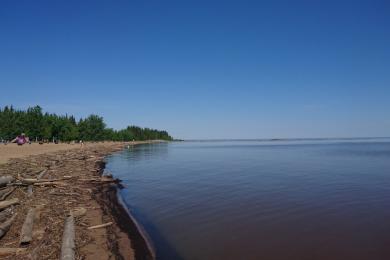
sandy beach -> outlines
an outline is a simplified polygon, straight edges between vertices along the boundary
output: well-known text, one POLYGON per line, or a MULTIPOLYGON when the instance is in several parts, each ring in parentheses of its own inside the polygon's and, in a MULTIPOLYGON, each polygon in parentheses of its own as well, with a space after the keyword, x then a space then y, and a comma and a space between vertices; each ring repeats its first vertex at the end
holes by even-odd
POLYGON ((19 146, 14 143, 5 145, 0 143, 0 164, 7 162, 10 158, 19 158, 31 155, 36 155, 45 153, 52 152, 67 150, 80 148, 80 144, 53 144, 55 143, 43 144, 41 145, 37 143, 22 145, 24 146, 19 146))
MULTIPOLYGON (((61 251, 62 237, 66 217, 72 212, 75 218, 75 239, 76 245, 75 254, 77 259, 153 259, 154 255, 151 248, 137 225, 118 201, 116 196, 118 181, 108 177, 102 177, 104 166, 104 156, 124 148, 128 144, 124 143, 105 142, 107 143, 89 143, 82 147, 78 144, 47 144, 41 145, 37 144, 18 146, 13 144, 0 146, 0 176, 13 176, 17 182, 26 183, 22 180, 35 179, 43 172, 42 183, 23 185, 16 185, 0 188, 0 192, 4 190, 10 190, 10 194, 3 201, 18 200, 18 203, 7 209, 8 218, 15 217, 8 231, 0 240, 0 251, 1 259, 59 259, 61 251), (28 213, 32 208, 35 213, 32 240, 26 244, 20 244, 20 235, 22 227, 28 213), (11 253, 2 253, 1 248, 11 248, 11 253), (103 224, 108 225, 100 228, 89 228, 103 224)), ((130 145, 136 145, 145 142, 135 142, 130 145)))

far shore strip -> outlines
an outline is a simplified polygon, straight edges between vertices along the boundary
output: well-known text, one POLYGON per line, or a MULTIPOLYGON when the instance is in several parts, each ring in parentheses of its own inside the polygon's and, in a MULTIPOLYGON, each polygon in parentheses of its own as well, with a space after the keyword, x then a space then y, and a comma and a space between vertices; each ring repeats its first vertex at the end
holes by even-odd
MULTIPOLYGON (((86 147, 94 147, 100 143, 84 143, 85 147, 81 147, 81 145, 76 143, 74 144, 68 144, 64 143, 56 144, 52 143, 42 144, 34 143, 30 144, 26 144, 22 146, 17 146, 19 145, 13 143, 5 145, 0 143, 0 164, 8 162, 9 159, 14 158, 20 158, 32 155, 37 155, 47 153, 60 151, 64 150, 79 149, 83 149, 86 147)), ((143 141, 131 141, 127 143, 130 145, 136 145, 145 142, 143 141)), ((156 140, 156 142, 162 142, 157 140, 156 140)), ((105 143, 111 143, 110 141, 105 143)))

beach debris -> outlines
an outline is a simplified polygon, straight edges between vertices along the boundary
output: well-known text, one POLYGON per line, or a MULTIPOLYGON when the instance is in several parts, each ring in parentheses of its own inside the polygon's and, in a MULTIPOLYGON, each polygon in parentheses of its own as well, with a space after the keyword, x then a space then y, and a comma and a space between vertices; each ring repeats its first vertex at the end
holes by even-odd
POLYGON ((14 215, 10 218, 4 222, 0 224, 0 238, 1 238, 7 233, 11 226, 16 216, 16 214, 14 215))
POLYGON ((0 212, 0 222, 2 222, 8 218, 12 213, 13 209, 14 208, 10 207, 0 212))
POLYGON ((63 236, 62 240, 61 253, 60 259, 63 260, 74 260, 75 258, 75 234, 74 221, 74 217, 72 213, 66 218, 65 222, 63 236))
POLYGON ((87 228, 88 229, 94 229, 103 228, 109 226, 110 226, 114 223, 113 222, 109 222, 104 224, 92 226, 87 228))
POLYGON ((3 200, 11 194, 16 188, 17 187, 10 187, 12 188, 8 188, 0 191, 0 200, 3 200))
POLYGON ((15 254, 19 254, 27 250, 27 248, 0 248, 0 256, 7 256, 15 254))
POLYGON ((35 209, 34 208, 30 208, 28 212, 25 220, 22 227, 21 232, 19 245, 25 245, 30 243, 32 240, 32 235, 34 220, 35 213, 35 209))
POLYGON ((64 186, 68 185, 67 183, 58 181, 50 181, 46 182, 40 182, 34 183, 34 186, 64 186))
POLYGON ((59 181, 68 180, 72 178, 71 175, 69 178, 69 176, 67 177, 52 179, 46 179, 28 178, 22 178, 20 177, 18 178, 21 183, 19 184, 26 185, 30 185, 38 183, 54 182, 59 181))
POLYGON ((29 185, 27 191, 27 196, 30 197, 33 195, 33 186, 31 185, 29 185))
POLYGON ((19 200, 18 198, 14 198, 14 199, 7 200, 5 201, 1 201, 0 204, 0 210, 3 209, 4 209, 10 206, 15 204, 19 204, 19 200))
POLYGON ((73 213, 74 217, 79 217, 85 215, 87 211, 88 210, 82 207, 79 207, 75 209, 74 208, 73 213))
POLYGON ((5 176, 1 176, 0 179, 0 187, 8 186, 6 185, 11 183, 16 179, 12 176, 7 175, 5 176))
MULTIPOLYGON (((84 249, 87 244, 94 249, 103 246, 102 257, 107 260, 109 255, 116 254, 110 250, 111 243, 117 243, 109 238, 100 238, 96 232, 92 232, 87 228, 94 225, 86 221, 85 216, 95 216, 99 218, 111 214, 102 210, 98 205, 108 198, 102 198, 101 202, 94 199, 95 195, 101 196, 97 193, 102 185, 110 185, 119 181, 114 179, 110 174, 102 178, 104 165, 101 161, 103 156, 113 151, 122 149, 120 144, 112 144, 108 146, 101 146, 97 149, 90 148, 82 150, 75 150, 63 151, 22 158, 11 159, 9 163, 0 165, 0 189, 0 199, 4 194, 4 201, 0 200, 0 230, 2 239, 0 239, 0 258, 20 260, 25 259, 82 259, 90 253, 84 249), (24 243, 24 235, 29 233, 24 226, 30 226, 30 209, 36 210, 32 223, 32 240, 24 243), (65 220, 64 211, 73 213, 73 231, 67 231, 65 220), (65 235, 73 232, 73 242, 67 242, 72 235, 65 235), (67 250, 66 244, 71 245, 67 250), (93 242, 98 241, 98 245, 93 242)), ((110 229, 106 232, 115 232, 110 229)))
POLYGON ((48 194, 52 195, 63 196, 81 196, 81 194, 80 193, 72 192, 51 192, 48 194))
POLYGON ((48 169, 46 169, 42 171, 38 174, 37 179, 39 180, 47 173, 48 169))

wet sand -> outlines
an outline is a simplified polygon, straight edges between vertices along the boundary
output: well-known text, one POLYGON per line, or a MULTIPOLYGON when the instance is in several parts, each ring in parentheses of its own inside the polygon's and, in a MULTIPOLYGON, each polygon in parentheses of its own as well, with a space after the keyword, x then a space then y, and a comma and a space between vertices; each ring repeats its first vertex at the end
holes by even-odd
MULTIPOLYGON (((5 200, 18 198, 21 203, 13 208, 12 212, 16 217, 10 229, 0 241, 0 248, 13 248, 24 247, 24 251, 6 256, 2 256, 2 259, 58 259, 61 251, 61 245, 64 221, 69 212, 78 212, 81 208, 83 213, 75 217, 76 243, 76 259, 153 259, 154 255, 143 235, 118 201, 116 195, 118 185, 115 181, 103 182, 101 176, 104 169, 104 156, 123 149, 128 144, 108 142, 86 144, 82 149, 79 145, 57 144, 35 144, 22 146, 10 145, 2 145, 0 157, 4 163, 0 164, 0 176, 11 175, 16 178, 36 178, 41 171, 46 170, 44 179, 47 180, 67 177, 63 181, 55 182, 51 184, 34 186, 32 195, 28 197, 27 186, 18 186, 5 200), (33 230, 33 239, 30 244, 19 246, 19 235, 25 218, 29 209, 35 208, 36 212, 33 230), (96 229, 88 229, 88 227, 113 222, 113 225, 96 229)), ((135 142, 134 145, 144 142, 135 142)))

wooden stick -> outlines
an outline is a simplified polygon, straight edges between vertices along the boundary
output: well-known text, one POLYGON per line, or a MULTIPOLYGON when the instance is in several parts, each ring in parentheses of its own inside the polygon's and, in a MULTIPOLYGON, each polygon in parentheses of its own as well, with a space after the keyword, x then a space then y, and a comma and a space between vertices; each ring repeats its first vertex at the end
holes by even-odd
POLYGON ((0 256, 8 256, 14 254, 19 254, 27 250, 27 248, 0 248, 0 256))
POLYGON ((38 181, 39 180, 45 175, 48 170, 49 169, 46 169, 42 171, 42 173, 41 171, 37 177, 38 181))
POLYGON ((19 200, 18 198, 14 198, 14 199, 3 201, 0 202, 0 209, 4 209, 10 206, 15 204, 19 204, 19 200))
POLYGON ((27 185, 32 184, 41 183, 52 182, 61 181, 70 179, 72 177, 68 177, 64 178, 48 179, 38 179, 30 178, 20 179, 23 184, 29 184, 27 185))
POLYGON ((21 177, 20 181, 24 184, 28 184, 26 185, 32 184, 36 182, 38 182, 38 180, 33 178, 24 178, 22 179, 21 177))
POLYGON ((50 192, 49 195, 65 196, 81 196, 81 194, 80 193, 68 192, 70 193, 56 192, 50 192))
POLYGON ((64 182, 56 182, 52 181, 54 182, 42 182, 34 183, 35 186, 41 186, 56 185, 68 185, 64 182))
POLYGON ((75 258, 75 237, 74 222, 74 218, 72 213, 66 218, 65 222, 63 236, 62 241, 61 254, 60 259, 63 260, 74 260, 75 258))
POLYGON ((16 188, 17 187, 13 187, 11 188, 5 192, 1 194, 0 200, 3 200, 11 194, 16 188))
POLYGON ((24 245, 29 244, 32 240, 33 222, 34 224, 35 209, 31 208, 33 209, 29 209, 29 210, 23 225, 22 227, 20 239, 20 245, 24 245))
POLYGON ((7 233, 10 228, 10 227, 16 216, 16 214, 13 216, 12 217, 1 224, 0 225, 0 238, 1 238, 7 233))
POLYGON ((0 212, 0 223, 1 223, 9 217, 10 214, 11 216, 12 210, 11 206, 10 208, 8 208, 0 212))
POLYGON ((104 224, 88 227, 87 229, 96 229, 105 227, 109 226, 113 224, 113 222, 109 222, 104 224))
POLYGON ((7 193, 8 191, 9 193, 10 188, 8 187, 6 188, 4 188, 0 190, 0 196, 2 196, 2 195, 7 193))

